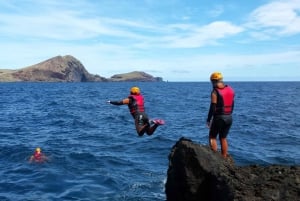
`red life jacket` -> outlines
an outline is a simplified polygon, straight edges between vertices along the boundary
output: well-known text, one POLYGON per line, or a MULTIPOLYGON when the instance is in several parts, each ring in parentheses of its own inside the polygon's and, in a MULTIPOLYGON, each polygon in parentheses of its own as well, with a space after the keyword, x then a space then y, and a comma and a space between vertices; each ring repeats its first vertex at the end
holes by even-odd
POLYGON ((127 98, 129 98, 133 101, 129 104, 128 103, 128 107, 129 109, 131 114, 134 115, 137 113, 135 112, 143 112, 145 111, 144 104, 144 99, 142 95, 131 95, 127 98))
POLYGON ((225 86, 224 88, 214 88, 217 93, 217 101, 216 110, 214 114, 217 115, 227 115, 232 114, 233 110, 234 98, 234 91, 230 86, 226 85, 225 86))
POLYGON ((42 159, 42 154, 37 152, 35 152, 34 155, 34 160, 37 161, 41 161, 42 159))

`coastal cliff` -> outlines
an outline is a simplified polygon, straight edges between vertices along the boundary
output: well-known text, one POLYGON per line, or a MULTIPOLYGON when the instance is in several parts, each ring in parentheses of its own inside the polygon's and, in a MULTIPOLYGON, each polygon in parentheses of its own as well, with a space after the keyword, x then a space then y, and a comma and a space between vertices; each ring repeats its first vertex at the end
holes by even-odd
POLYGON ((0 69, 0 82, 117 82, 134 81, 151 82, 162 81, 162 78, 158 78, 148 74, 140 71, 136 71, 122 74, 114 75, 110 78, 107 78, 97 75, 90 74, 79 60, 74 57, 70 55, 64 56, 57 56, 47 60, 31 66, 15 70, 0 69))
POLYGON ((195 143, 188 139, 181 138, 173 147, 169 156, 169 166, 167 174, 167 181, 165 187, 167 201, 200 201, 198 200, 208 201, 280 201, 284 200, 293 201, 299 200, 300 194, 300 166, 285 166, 281 165, 263 166, 254 165, 241 167, 235 166, 232 158, 227 159, 223 159, 220 153, 211 151, 209 147, 195 143))

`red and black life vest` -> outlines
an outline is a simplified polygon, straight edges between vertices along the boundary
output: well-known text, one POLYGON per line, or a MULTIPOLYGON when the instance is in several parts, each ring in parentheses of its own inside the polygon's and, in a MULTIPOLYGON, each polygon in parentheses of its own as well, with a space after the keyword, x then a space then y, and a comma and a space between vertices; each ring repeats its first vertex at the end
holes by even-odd
POLYGON ((34 155, 34 160, 37 161, 41 161, 42 159, 42 154, 37 152, 35 152, 34 155))
POLYGON ((127 97, 133 101, 129 104, 128 103, 128 107, 130 111, 130 113, 133 115, 137 113, 135 112, 143 112, 145 111, 144 104, 144 99, 142 95, 129 95, 131 96, 127 97))
POLYGON ((214 88, 217 94, 217 102, 216 109, 214 114, 217 115, 227 115, 232 114, 234 101, 234 91, 230 86, 226 85, 225 86, 224 88, 214 88))

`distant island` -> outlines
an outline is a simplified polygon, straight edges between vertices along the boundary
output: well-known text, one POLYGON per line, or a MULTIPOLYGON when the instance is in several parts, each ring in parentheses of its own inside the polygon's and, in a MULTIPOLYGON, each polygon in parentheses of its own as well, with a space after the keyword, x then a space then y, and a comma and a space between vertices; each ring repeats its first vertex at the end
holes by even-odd
POLYGON ((74 57, 70 55, 64 56, 57 56, 47 60, 34 65, 16 70, 0 69, 0 82, 160 82, 164 80, 160 77, 154 77, 151 75, 141 71, 135 71, 127 73, 114 75, 110 78, 106 78, 99 75, 93 75, 88 72, 80 61, 74 57))

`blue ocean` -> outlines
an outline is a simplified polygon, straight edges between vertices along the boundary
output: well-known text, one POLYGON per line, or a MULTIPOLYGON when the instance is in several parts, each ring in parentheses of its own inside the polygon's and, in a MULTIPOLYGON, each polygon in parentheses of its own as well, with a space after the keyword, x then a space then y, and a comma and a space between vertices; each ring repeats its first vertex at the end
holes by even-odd
MULTIPOLYGON (((182 137, 189 138, 195 142, 207 145, 208 141, 208 130, 206 126, 206 119, 210 101, 211 86, 209 82, 148 82, 136 83, 125 82, 121 83, 0 83, 0 112, 0 201, 59 201, 63 200, 70 201, 165 201, 164 186, 167 178, 168 156, 173 145, 182 137), (118 106, 107 104, 106 100, 120 100, 128 96, 130 88, 135 85, 139 86, 146 101, 146 112, 150 118, 163 118, 167 123, 159 127, 153 135, 138 137, 134 127, 133 119, 129 113, 127 106, 118 106), (28 159, 33 153, 36 147, 41 147, 43 153, 47 155, 50 161, 43 163, 29 163, 28 159)), ((228 137, 229 153, 234 159, 236 165, 244 166, 253 164, 264 165, 276 164, 287 165, 300 165, 300 82, 228 82, 236 91, 235 110, 233 116, 234 121, 228 137)))

